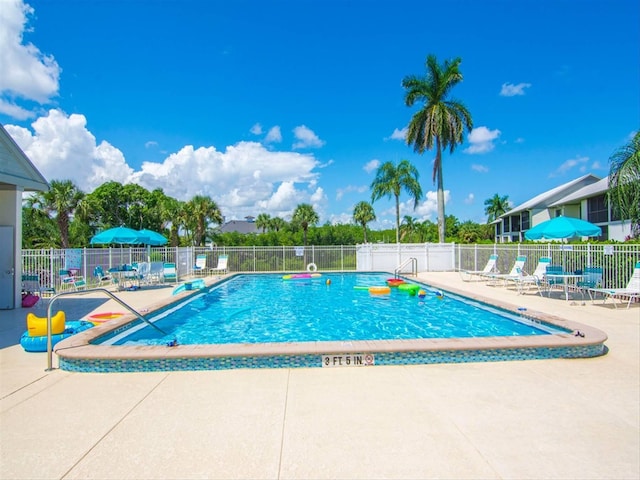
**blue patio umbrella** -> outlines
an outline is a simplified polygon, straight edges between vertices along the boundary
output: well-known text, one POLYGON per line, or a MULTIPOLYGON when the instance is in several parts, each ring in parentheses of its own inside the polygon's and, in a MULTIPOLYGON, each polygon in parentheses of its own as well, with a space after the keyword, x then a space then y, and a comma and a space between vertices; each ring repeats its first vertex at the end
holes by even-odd
POLYGON ((167 244, 168 240, 164 236, 157 232, 150 230, 146 229, 138 230, 138 233, 148 238, 148 240, 143 243, 153 246, 161 246, 167 244))
POLYGON ((150 239, 145 235, 137 231, 123 226, 109 229, 99 233, 90 239, 90 245, 103 244, 119 244, 136 245, 145 244, 150 239))
POLYGON ((530 240, 535 240, 544 239, 548 240, 561 239, 568 239, 576 237, 591 237, 601 235, 601 228, 587 221, 570 217, 560 216, 541 223, 530 229, 525 232, 525 239, 530 240))

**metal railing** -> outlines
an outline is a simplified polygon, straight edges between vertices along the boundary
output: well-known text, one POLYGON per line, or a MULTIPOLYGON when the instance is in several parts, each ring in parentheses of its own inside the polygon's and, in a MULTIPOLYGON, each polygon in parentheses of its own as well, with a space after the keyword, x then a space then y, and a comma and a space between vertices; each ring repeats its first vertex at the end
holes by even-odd
POLYGON ((60 297, 71 295, 82 295, 91 293, 102 292, 106 294, 122 306, 132 313, 139 319, 153 327, 164 335, 167 333, 143 316, 132 307, 109 291, 103 288, 95 288, 81 291, 72 291, 62 292, 55 295, 50 299, 47 310, 47 369, 44 371, 49 371, 53 370, 52 363, 52 355, 53 351, 52 344, 52 325, 51 321, 52 317, 52 307, 56 300, 60 297))
POLYGON ((409 264, 411 264, 411 275, 416 276, 417 276, 418 270, 418 262, 416 258, 414 257, 410 257, 403 262, 395 268, 394 273, 394 277, 398 277, 402 270, 404 268, 409 264))

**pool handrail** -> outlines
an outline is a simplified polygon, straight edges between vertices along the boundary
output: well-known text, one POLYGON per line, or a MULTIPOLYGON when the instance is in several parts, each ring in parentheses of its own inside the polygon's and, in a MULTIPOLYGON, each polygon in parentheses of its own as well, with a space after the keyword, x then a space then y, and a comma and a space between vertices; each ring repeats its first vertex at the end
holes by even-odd
POLYGON ((73 291, 61 292, 55 295, 50 299, 47 310, 47 368, 45 371, 53 371, 52 362, 52 329, 51 318, 52 306, 59 297, 71 295, 82 295, 90 293, 101 292, 105 293, 122 306, 131 312, 139 319, 156 329, 164 335, 168 334, 151 322, 129 305, 116 296, 111 292, 103 288, 95 288, 82 291, 73 291))

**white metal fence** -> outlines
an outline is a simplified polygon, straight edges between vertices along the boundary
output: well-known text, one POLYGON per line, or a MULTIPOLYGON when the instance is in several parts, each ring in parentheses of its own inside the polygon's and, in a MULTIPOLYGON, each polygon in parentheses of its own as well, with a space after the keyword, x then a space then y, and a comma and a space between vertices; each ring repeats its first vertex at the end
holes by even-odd
POLYGON ((551 256, 553 264, 563 265, 566 271, 581 270, 588 266, 601 266, 604 271, 603 286, 613 288, 626 287, 636 262, 640 260, 640 244, 565 244, 553 243, 523 244, 515 243, 472 245, 449 244, 371 244, 343 246, 271 247, 262 246, 244 247, 217 247, 212 249, 203 247, 141 247, 26 250, 22 251, 22 274, 39 274, 42 287, 60 288, 60 269, 71 270, 77 275, 82 275, 92 285, 95 267, 100 266, 105 270, 122 265, 150 261, 175 263, 179 279, 191 276, 197 254, 206 254, 208 268, 216 267, 221 254, 228 254, 228 271, 233 272, 281 272, 304 271, 311 262, 321 271, 384 271, 391 272, 411 258, 416 258, 419 272, 432 271, 481 270, 492 253, 498 254, 497 267, 502 272, 509 272, 518 254, 527 256, 525 271, 533 272, 540 257, 551 256))
POLYGON ((516 243, 502 243, 490 245, 456 245, 456 265, 459 270, 482 270, 486 264, 490 254, 498 254, 497 266, 499 271, 509 273, 518 255, 526 255, 525 271, 533 273, 540 257, 550 257, 552 265, 559 265, 563 266, 564 271, 573 272, 582 270, 587 267, 603 267, 603 287, 610 288, 621 288, 626 286, 633 272, 634 266, 640 259, 640 244, 595 244, 529 243, 524 244, 516 243))

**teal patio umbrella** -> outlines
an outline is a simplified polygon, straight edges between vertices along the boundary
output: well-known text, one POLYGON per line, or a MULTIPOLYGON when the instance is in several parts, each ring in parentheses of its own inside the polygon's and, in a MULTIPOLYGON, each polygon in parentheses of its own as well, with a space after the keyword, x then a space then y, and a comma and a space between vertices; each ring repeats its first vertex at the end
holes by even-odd
POLYGON ((104 244, 139 245, 147 243, 149 241, 149 237, 135 230, 122 226, 109 229, 101 232, 92 237, 90 241, 90 245, 104 244))
POLYGON ((530 240, 557 240, 568 239, 576 237, 592 237, 601 235, 601 228, 587 221, 571 217, 560 216, 541 223, 530 229, 525 232, 525 239, 530 240))
POLYGON ((165 237, 158 232, 146 229, 143 229, 138 231, 139 234, 149 239, 143 243, 153 246, 160 246, 165 245, 169 242, 165 237))

